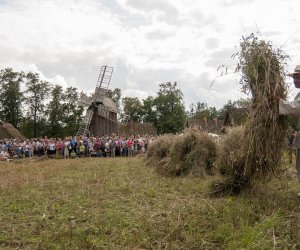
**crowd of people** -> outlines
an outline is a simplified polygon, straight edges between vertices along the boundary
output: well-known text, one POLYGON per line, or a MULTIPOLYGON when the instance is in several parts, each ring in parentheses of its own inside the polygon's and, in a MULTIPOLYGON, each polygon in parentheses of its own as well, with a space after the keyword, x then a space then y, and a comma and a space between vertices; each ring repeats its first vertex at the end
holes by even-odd
POLYGON ((97 137, 68 137, 63 139, 59 138, 35 138, 22 140, 20 139, 8 139, 0 140, 0 160, 10 160, 14 159, 46 156, 50 158, 65 158, 88 157, 127 157, 134 156, 142 152, 146 152, 149 145, 155 138, 154 136, 144 135, 143 136, 137 135, 138 136, 133 135, 128 137, 113 135, 109 136, 97 137))

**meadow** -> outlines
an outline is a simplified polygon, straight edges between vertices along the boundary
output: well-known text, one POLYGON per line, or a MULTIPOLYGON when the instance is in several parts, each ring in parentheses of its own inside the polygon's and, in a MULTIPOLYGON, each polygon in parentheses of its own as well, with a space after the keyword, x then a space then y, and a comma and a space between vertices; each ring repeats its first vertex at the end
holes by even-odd
POLYGON ((297 197, 298 186, 293 165, 289 164, 278 178, 273 178, 263 183, 258 183, 251 189, 244 191, 239 196, 210 197, 210 185, 222 176, 207 176, 203 178, 187 177, 164 177, 156 173, 152 167, 146 166, 143 156, 132 158, 89 158, 67 159, 23 159, 13 162, 0 162, 0 249, 7 249, 300 249, 300 216, 299 209, 300 201, 297 197))

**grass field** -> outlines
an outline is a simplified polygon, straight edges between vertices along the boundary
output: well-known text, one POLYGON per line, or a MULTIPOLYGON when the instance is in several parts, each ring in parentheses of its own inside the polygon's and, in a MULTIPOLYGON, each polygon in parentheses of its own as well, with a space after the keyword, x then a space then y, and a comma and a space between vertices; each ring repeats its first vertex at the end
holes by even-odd
POLYGON ((0 162, 0 249, 170 249, 300 249, 300 202, 296 195, 298 186, 295 175, 289 170, 278 179, 270 180, 236 197, 209 198, 209 185, 219 177, 207 177, 203 179, 186 177, 174 178, 160 177, 152 168, 145 166, 142 156, 137 158, 115 159, 92 158, 61 160, 21 160, 17 162, 0 162))

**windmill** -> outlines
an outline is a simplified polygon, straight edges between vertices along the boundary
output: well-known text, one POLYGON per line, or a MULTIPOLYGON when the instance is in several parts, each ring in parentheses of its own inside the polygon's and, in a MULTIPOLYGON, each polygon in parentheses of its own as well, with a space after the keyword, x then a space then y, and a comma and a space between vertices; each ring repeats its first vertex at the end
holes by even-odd
POLYGON ((97 136, 101 136, 106 134, 110 134, 113 132, 117 132, 118 126, 117 116, 118 110, 116 105, 112 99, 106 96, 106 92, 110 83, 113 71, 113 67, 103 66, 102 65, 99 75, 96 86, 95 91, 92 96, 88 96, 82 93, 78 105, 87 108, 85 116, 77 132, 76 136, 85 136, 89 134, 89 133, 97 136))

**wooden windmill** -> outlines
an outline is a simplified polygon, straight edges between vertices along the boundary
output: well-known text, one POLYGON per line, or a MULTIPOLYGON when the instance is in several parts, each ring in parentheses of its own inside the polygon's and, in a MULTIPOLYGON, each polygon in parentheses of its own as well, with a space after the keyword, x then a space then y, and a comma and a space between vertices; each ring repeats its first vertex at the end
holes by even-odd
POLYGON ((86 108, 86 113, 82 123, 81 123, 78 131, 76 136, 88 136, 86 135, 102 136, 107 134, 116 133, 118 129, 118 124, 117 117, 118 109, 114 101, 110 98, 105 95, 107 91, 109 86, 113 71, 113 67, 102 66, 100 72, 97 82, 94 94, 92 96, 88 96, 84 94, 81 95, 78 105, 86 108))

